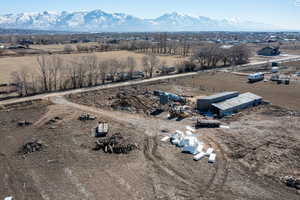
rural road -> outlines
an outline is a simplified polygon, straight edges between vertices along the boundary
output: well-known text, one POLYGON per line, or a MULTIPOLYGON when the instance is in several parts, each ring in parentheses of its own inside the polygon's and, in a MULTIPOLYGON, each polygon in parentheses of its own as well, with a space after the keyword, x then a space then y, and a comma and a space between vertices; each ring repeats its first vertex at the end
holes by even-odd
MULTIPOLYGON (((87 88, 82 88, 60 92, 46 93, 33 96, 18 98, 16 98, 0 101, 0 105, 5 105, 15 103, 20 103, 22 102, 35 100, 42 99, 47 99, 51 97, 60 96, 85 92, 92 91, 107 89, 114 88, 137 85, 141 84, 148 83, 165 80, 191 76, 196 75, 200 73, 204 73, 208 71, 217 70, 215 69, 210 69, 212 70, 207 70, 203 71, 186 73, 182 74, 176 74, 172 75, 155 77, 150 79, 136 80, 124 82, 108 84, 104 85, 87 88)), ((248 64, 237 66, 232 66, 224 68, 222 68, 222 70, 227 69, 232 69, 236 68, 245 67, 257 66, 265 64, 272 62, 277 62, 281 63, 294 61, 298 61, 300 60, 300 56, 298 55, 286 55, 286 57, 284 58, 279 58, 266 61, 253 62, 248 64)))

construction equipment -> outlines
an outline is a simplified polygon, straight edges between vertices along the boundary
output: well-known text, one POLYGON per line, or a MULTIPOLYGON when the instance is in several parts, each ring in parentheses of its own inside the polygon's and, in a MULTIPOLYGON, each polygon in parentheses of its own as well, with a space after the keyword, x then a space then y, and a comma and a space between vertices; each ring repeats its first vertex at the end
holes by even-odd
POLYGON ((80 115, 78 119, 81 121, 95 120, 96 118, 96 117, 86 113, 84 113, 80 115))
POLYGON ((179 106, 176 104, 172 104, 174 105, 170 106, 169 113, 169 118, 179 118, 183 119, 189 117, 190 115, 190 113, 188 111, 188 107, 186 106, 179 106))

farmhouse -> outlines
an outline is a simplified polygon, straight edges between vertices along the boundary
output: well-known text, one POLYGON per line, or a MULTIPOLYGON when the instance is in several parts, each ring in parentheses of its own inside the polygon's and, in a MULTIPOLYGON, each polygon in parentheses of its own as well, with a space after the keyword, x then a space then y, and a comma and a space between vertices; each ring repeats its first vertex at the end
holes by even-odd
POLYGON ((264 47, 264 48, 258 51, 257 54, 263 56, 275 56, 280 55, 281 51, 280 53, 279 47, 264 47))

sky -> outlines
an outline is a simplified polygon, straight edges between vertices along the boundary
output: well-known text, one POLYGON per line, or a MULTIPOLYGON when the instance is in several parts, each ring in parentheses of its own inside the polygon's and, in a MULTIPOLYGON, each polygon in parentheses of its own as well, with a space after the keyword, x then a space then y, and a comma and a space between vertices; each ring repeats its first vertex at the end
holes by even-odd
POLYGON ((300 0, 2 0, 0 8, 0 14, 27 12, 58 11, 76 11, 100 9, 107 12, 121 12, 143 18, 154 18, 166 13, 175 12, 197 16, 204 16, 219 19, 231 19, 236 18, 275 25, 279 26, 283 28, 294 29, 300 30, 300 0))

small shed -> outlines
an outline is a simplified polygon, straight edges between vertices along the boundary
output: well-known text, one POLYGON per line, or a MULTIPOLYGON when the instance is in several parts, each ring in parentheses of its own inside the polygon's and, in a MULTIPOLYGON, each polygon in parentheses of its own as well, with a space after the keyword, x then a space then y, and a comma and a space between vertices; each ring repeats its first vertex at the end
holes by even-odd
POLYGON ((208 111, 210 110, 213 103, 216 103, 227 100, 228 99, 236 97, 240 94, 238 93, 240 92, 234 91, 230 92, 225 92, 219 93, 209 96, 198 99, 197 100, 197 109, 200 111, 204 111, 202 112, 208 111))
POLYGON ((237 97, 218 103, 216 103, 212 104, 213 108, 213 112, 217 114, 218 116, 222 117, 237 112, 238 110, 245 109, 251 107, 256 106, 262 103, 262 97, 259 96, 249 92, 240 95, 237 97))

